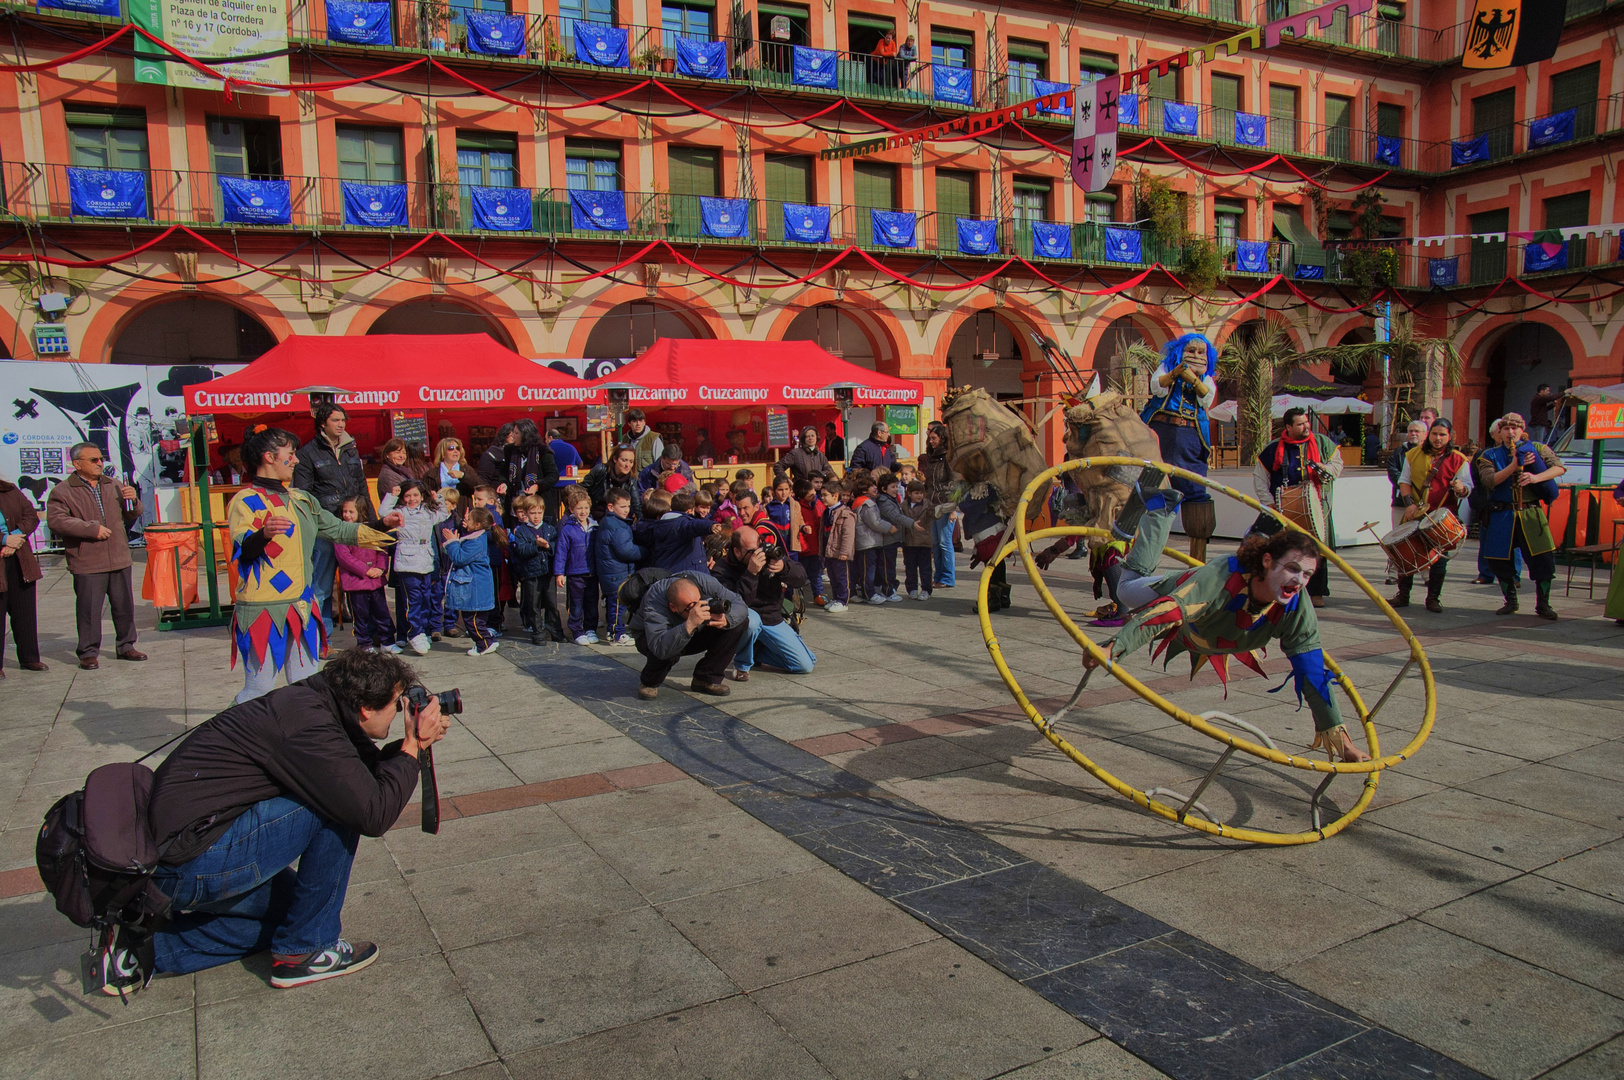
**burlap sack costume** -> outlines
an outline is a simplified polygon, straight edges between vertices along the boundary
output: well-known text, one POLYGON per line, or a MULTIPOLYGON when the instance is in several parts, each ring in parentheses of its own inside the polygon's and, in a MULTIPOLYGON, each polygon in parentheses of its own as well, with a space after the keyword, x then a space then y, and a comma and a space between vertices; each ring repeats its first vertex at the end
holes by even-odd
MULTIPOLYGON (((1160 464, 1162 460, 1158 437, 1139 416, 1130 402, 1117 392, 1107 391, 1066 410, 1066 448, 1069 458, 1123 456, 1144 459, 1160 464)), ((1086 507, 1079 523, 1108 531, 1144 469, 1118 466, 1083 470, 1069 474, 1086 507)), ((1161 486, 1162 476, 1145 477, 1149 489, 1161 486)))
MULTIPOLYGON (((997 514, 1007 523, 1013 516, 1026 486, 1049 466, 1026 419, 982 389, 949 389, 942 417, 949 430, 949 463, 970 487, 988 483, 998 494, 997 514)), ((1035 519, 1047 503, 1047 483, 1035 494, 1028 508, 1028 520, 1035 519)))

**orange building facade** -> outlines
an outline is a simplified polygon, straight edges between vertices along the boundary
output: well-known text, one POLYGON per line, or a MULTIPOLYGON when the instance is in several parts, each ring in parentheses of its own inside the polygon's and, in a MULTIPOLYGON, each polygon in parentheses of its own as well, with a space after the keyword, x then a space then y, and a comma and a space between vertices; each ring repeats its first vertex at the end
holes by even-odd
MULTIPOLYGON (((1617 151, 1624 128, 1624 3, 1568 0, 1568 25, 1555 58, 1520 70, 1470 73, 1459 66, 1470 0, 1390 0, 1270 49, 1220 56, 1141 86, 1137 121, 1120 131, 1121 148, 1158 139, 1120 162, 1108 191, 1088 197, 1067 176, 1068 120, 1046 116, 981 137, 824 162, 825 148, 1033 97, 1043 87, 1109 76, 1310 7, 1295 0, 1083 0, 1079 4, 744 0, 493 0, 394 2, 387 13, 392 46, 345 44, 324 0, 302 0, 288 11, 289 93, 193 89, 136 82, 129 41, 0 83, 0 150, 10 262, 0 277, 0 348, 32 360, 36 322, 66 325, 69 360, 150 364, 249 360, 289 334, 487 332, 527 357, 610 361, 633 356, 658 337, 815 341, 857 363, 923 382, 933 403, 954 383, 1032 399, 1062 390, 1043 349, 1050 342, 1086 375, 1138 339, 1157 346, 1192 328, 1220 343, 1254 320, 1279 321, 1302 348, 1371 338, 1376 320, 1356 308, 1372 284, 1337 241, 1361 238, 1353 191, 1374 181, 1387 257, 1376 282, 1396 285, 1429 333, 1452 337, 1466 361, 1462 385, 1442 390, 1442 406, 1478 440, 1492 414, 1524 406, 1539 382, 1624 382, 1620 333, 1617 151), (102 218, 75 212, 68 169, 115 169, 145 174, 141 217, 102 218), (220 177, 289 182, 289 224, 225 223, 220 177), (1178 273, 1195 238, 1213 240, 1223 264, 1216 282, 1195 298, 1159 270, 1128 291, 1114 291, 1158 260, 1178 273), (404 220, 386 228, 346 222, 345 183, 405 186, 404 220), (476 229, 469 188, 525 189, 530 229, 476 229), (525 45, 512 59, 477 53, 468 35, 470 13, 521 15, 525 45), (621 232, 577 228, 570 191, 621 192, 628 222, 621 232), (575 58, 576 26, 624 28, 629 68, 595 66, 575 58), (726 76, 704 80, 675 69, 679 39, 726 43, 726 76), (1566 268, 1526 273, 1525 248, 1584 224, 1603 228, 1568 242, 1566 268), (805 244, 785 236, 784 205, 830 207, 829 240, 805 244), (923 286, 975 281, 1016 253, 1028 259, 973 287, 942 291, 907 284, 856 258, 822 269, 847 244, 923 286), (904 250, 874 244, 873 210, 915 213, 916 244, 904 250), (744 199, 746 237, 707 236, 704 199, 744 199), (1000 255, 963 254, 955 218, 996 221, 1000 255), (833 53, 835 85, 823 89, 795 81, 796 49, 833 53), (1032 222, 1066 225, 1071 257, 1036 257, 1032 222), (1188 236, 1172 242, 1149 223, 1165 181, 1188 236), (1103 242, 1111 229, 1140 233, 1138 260, 1112 261, 1103 242), (1265 244, 1266 267, 1248 274, 1235 262, 1239 242, 1265 244), (914 42, 917 60, 874 55, 885 32, 914 42), (1572 111, 1571 137, 1542 146, 1541 121, 1572 111), (1489 137, 1483 159, 1452 167, 1452 144, 1489 137), (1262 146, 1241 139, 1236 117, 1262 117, 1262 146), (1436 259, 1457 259, 1453 285, 1433 286, 1436 259), (1279 273, 1290 279, 1250 303, 1236 303, 1279 273), (70 300, 60 316, 37 304, 49 292, 70 300)), ((10 4, 10 63, 47 64, 117 30, 119 20, 10 4)))

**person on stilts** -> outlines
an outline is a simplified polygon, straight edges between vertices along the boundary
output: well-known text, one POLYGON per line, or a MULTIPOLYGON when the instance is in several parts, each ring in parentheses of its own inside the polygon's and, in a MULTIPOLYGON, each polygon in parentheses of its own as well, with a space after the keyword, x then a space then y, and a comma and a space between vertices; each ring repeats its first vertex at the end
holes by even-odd
MULTIPOLYGON (((1217 351, 1205 336, 1191 332, 1174 340, 1164 349, 1162 362, 1152 377, 1152 397, 1140 416, 1158 437, 1163 462, 1206 477, 1210 458, 1210 441, 1207 409, 1216 398, 1217 351)), ((1207 489, 1197 482, 1174 476, 1170 485, 1181 494, 1181 519, 1192 557, 1204 561, 1208 544, 1216 525, 1216 507, 1207 489)))

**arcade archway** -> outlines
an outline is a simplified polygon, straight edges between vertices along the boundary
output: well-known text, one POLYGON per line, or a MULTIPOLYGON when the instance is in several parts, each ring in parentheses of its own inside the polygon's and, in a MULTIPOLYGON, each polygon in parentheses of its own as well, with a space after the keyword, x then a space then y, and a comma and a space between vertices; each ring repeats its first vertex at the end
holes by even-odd
POLYGON ((1484 417, 1495 418, 1514 411, 1526 416, 1539 385, 1546 384, 1559 390, 1567 385, 1572 371, 1572 352, 1563 337, 1552 327, 1538 323, 1524 323, 1513 326, 1486 347, 1484 417))
POLYGON ((1020 332, 994 310, 982 310, 973 314, 961 324, 949 344, 947 355, 952 385, 982 388, 1001 400, 1022 398, 1026 350, 1030 347, 1020 332))
POLYGON ((631 301, 614 306, 597 320, 588 336, 583 351, 584 357, 591 360, 627 359, 634 358, 660 338, 689 339, 709 339, 714 336, 704 329, 699 320, 688 317, 684 312, 651 301, 631 301))
POLYGON ((1132 379, 1126 358, 1129 350, 1136 344, 1159 350, 1161 342, 1152 336, 1130 316, 1123 316, 1112 321, 1100 336, 1091 359, 1092 369, 1099 374, 1103 388, 1117 390, 1131 395, 1137 401, 1145 401, 1149 374, 1143 371, 1139 380, 1132 379))
POLYGON ((470 306, 440 298, 405 301, 392 307, 381 315, 365 332, 369 335, 397 334, 414 335, 438 335, 484 333, 503 346, 513 349, 513 341, 496 319, 470 306))
POLYGON ((788 326, 782 336, 785 341, 811 341, 827 351, 861 367, 877 370, 877 359, 872 341, 858 321, 847 312, 831 304, 824 304, 802 311, 788 326))
POLYGON ((189 296, 152 306, 136 315, 118 334, 111 351, 111 362, 118 364, 156 365, 197 363, 247 363, 271 349, 277 342, 270 330, 254 316, 230 303, 199 296, 189 296))

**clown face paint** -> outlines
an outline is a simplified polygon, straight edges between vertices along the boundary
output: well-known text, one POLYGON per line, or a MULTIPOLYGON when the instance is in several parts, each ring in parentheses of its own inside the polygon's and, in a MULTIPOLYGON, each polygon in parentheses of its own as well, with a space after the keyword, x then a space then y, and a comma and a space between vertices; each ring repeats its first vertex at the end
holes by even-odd
POLYGON ((1253 591, 1254 598, 1268 602, 1288 603, 1304 589, 1318 566, 1318 557, 1303 552, 1289 551, 1278 563, 1267 553, 1263 557, 1264 574, 1260 582, 1254 582, 1253 591))

